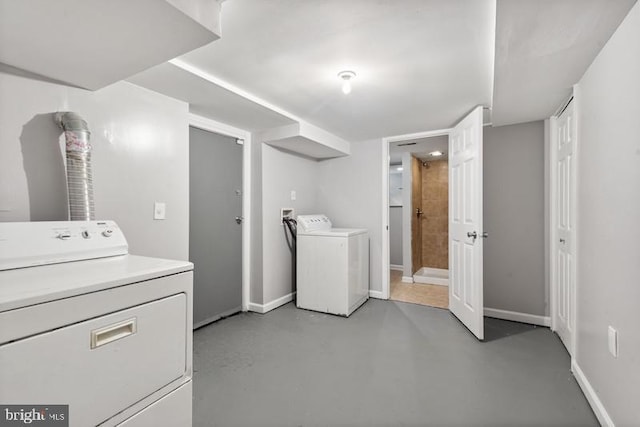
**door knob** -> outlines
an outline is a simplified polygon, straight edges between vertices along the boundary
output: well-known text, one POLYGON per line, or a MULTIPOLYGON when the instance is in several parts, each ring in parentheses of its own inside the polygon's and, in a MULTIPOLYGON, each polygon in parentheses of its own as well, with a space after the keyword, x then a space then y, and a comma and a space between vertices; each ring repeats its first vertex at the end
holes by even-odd
POLYGON ((474 232, 467 232, 467 236, 470 238, 477 239, 478 237, 487 238, 488 238, 488 232, 483 232, 479 237, 476 231, 472 231, 474 232))
POLYGON ((419 208, 416 208, 416 216, 419 217, 422 215, 423 215, 423 211, 419 208))
POLYGON ((563 244, 566 242, 565 239, 561 239, 563 238, 559 239, 559 242, 563 244))
POLYGON ((243 221, 243 217, 241 216, 237 216, 236 215, 235 220, 237 224, 241 224, 243 221))

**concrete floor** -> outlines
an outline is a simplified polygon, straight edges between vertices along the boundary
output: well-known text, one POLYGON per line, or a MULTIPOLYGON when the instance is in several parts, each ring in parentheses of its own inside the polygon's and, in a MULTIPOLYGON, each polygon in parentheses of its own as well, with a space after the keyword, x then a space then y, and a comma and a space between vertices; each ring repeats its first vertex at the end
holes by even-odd
POLYGON ((485 323, 486 342, 479 342, 446 310, 392 301, 370 300, 348 319, 297 309, 291 303, 264 315, 245 312, 196 331, 194 339, 194 426, 278 426, 597 426, 598 422, 569 370, 570 360, 560 341, 549 329, 486 318, 485 323))

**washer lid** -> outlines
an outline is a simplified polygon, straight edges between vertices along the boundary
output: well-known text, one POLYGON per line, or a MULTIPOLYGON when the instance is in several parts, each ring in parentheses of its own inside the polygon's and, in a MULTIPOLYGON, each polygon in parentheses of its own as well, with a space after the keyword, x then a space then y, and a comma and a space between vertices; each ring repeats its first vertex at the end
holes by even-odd
POLYGON ((306 232, 298 232, 298 234, 303 235, 319 236, 330 237, 349 237, 357 235, 369 233, 367 229, 351 228, 333 228, 328 230, 322 230, 306 232))

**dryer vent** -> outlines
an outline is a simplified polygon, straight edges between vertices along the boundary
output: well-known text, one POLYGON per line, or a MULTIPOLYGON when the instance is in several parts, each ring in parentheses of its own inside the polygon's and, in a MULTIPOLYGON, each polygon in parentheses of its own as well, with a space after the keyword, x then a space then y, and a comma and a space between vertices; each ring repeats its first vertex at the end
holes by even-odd
POLYGON ((70 221, 87 221, 95 219, 95 213, 92 178, 90 134, 87 123, 81 116, 73 112, 58 112, 55 116, 55 121, 64 132, 66 141, 66 163, 70 221))

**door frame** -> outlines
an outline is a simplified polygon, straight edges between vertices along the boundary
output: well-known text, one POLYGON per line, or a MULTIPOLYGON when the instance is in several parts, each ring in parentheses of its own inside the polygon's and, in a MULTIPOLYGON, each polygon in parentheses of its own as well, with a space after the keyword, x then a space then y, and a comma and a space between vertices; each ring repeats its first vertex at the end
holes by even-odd
POLYGON ((242 227, 242 311, 248 311, 250 296, 251 260, 251 198, 252 194, 251 183, 251 149, 252 145, 251 132, 228 125, 214 120, 190 113, 189 116, 189 126, 221 135, 242 140, 243 140, 242 161, 242 192, 242 214, 243 218, 242 227))
POLYGON ((452 130, 448 128, 439 130, 419 132, 415 133, 385 137, 381 139, 382 155, 382 207, 381 205, 382 213, 382 276, 382 291, 370 291, 370 296, 375 298, 386 299, 390 299, 390 279, 389 275, 390 267, 390 257, 389 214, 389 152, 390 154, 389 144, 393 142, 406 141, 430 137, 449 135, 452 130))
POLYGON ((558 140, 557 135, 557 119, 571 101, 573 105, 573 116, 575 131, 575 144, 573 148, 574 164, 571 176, 571 189, 574 196, 572 202, 572 222, 574 226, 571 232, 571 238, 573 243, 574 259, 571 272, 574 279, 574 285, 573 294, 570 302, 572 306, 570 321, 573 327, 568 352, 573 359, 576 351, 577 319, 576 309, 577 305, 577 295, 579 291, 579 280, 577 267, 579 256, 577 228, 579 219, 577 211, 579 185, 578 184, 579 130, 579 88, 577 84, 572 87, 572 93, 567 100, 562 103, 560 107, 549 120, 549 128, 550 132, 549 139, 550 143, 548 160, 549 176, 549 230, 548 234, 549 244, 548 262, 549 268, 550 330, 557 331, 558 302, 556 297, 557 285, 557 275, 556 256, 558 241, 556 230, 558 209, 556 203, 558 179, 555 166, 558 140))

